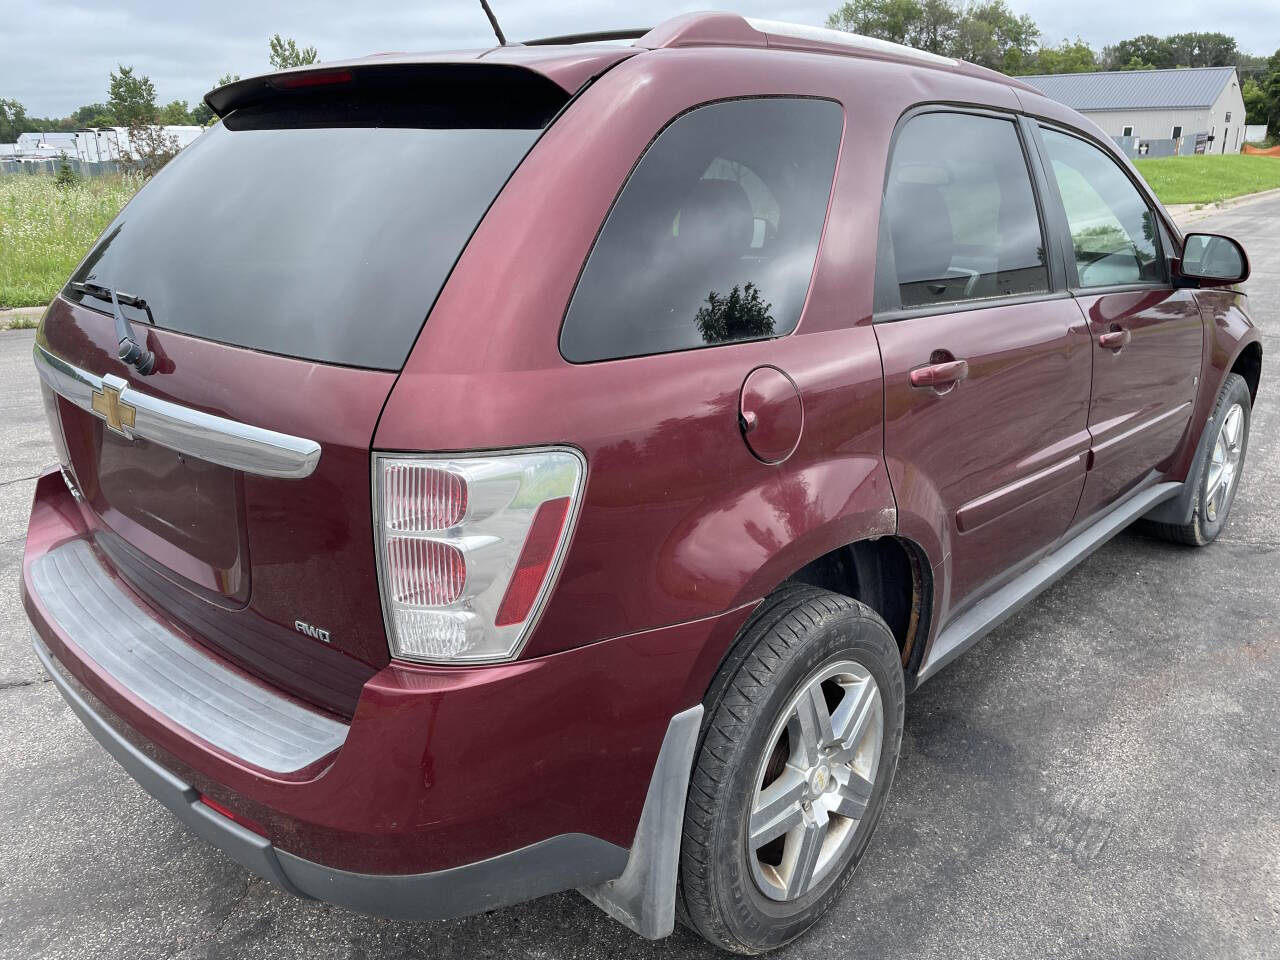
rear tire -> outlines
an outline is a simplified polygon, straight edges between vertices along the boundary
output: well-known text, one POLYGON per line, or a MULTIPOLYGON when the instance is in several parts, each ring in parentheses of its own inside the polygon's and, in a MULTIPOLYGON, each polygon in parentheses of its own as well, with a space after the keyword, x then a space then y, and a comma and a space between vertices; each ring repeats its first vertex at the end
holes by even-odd
POLYGON ((897 643, 882 619, 860 602, 816 587, 788 584, 776 591, 756 611, 712 685, 689 790, 681 849, 679 911, 681 920, 717 947, 751 955, 779 947, 801 935, 827 911, 851 879, 882 813, 897 765, 903 725, 905 690, 897 643))
POLYGON ((1209 440, 1200 454, 1199 481, 1191 521, 1185 525, 1145 521, 1143 527, 1147 532, 1167 540, 1193 546, 1205 546, 1218 537, 1225 525, 1238 488, 1247 450, 1251 411, 1251 397, 1247 383, 1240 375, 1232 373, 1227 376, 1219 393, 1212 418, 1205 428, 1209 440))

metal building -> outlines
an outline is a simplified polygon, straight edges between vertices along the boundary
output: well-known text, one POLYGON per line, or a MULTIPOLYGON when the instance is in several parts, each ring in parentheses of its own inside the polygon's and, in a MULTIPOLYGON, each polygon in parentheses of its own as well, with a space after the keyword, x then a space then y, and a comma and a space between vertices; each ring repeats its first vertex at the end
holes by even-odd
POLYGON ((1089 117, 1117 141, 1130 137, 1140 144, 1172 141, 1172 153, 1208 152, 1213 153, 1238 153, 1244 141, 1245 108, 1235 67, 1214 67, 1116 71, 1019 77, 1048 95, 1089 117), (1206 136, 1199 149, 1193 150, 1198 134, 1206 136))

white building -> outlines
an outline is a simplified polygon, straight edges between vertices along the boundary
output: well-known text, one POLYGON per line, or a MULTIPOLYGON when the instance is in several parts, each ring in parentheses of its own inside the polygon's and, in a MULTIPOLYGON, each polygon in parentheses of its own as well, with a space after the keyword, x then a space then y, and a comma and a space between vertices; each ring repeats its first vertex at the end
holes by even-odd
POLYGON ((1114 138, 1135 137, 1138 141, 1183 140, 1202 134, 1209 136, 1204 153, 1238 153, 1245 140, 1245 109, 1235 67, 1218 67, 1139 70, 1031 76, 1018 78, 1088 117, 1114 138))
MULTIPOLYGON (((105 127, 66 131, 31 132, 20 134, 15 145, 17 156, 55 158, 64 153, 70 158, 88 162, 111 161, 133 157, 127 127, 105 127)), ((166 135, 176 139, 180 147, 186 147, 205 129, 197 125, 164 125, 162 129, 166 135)))

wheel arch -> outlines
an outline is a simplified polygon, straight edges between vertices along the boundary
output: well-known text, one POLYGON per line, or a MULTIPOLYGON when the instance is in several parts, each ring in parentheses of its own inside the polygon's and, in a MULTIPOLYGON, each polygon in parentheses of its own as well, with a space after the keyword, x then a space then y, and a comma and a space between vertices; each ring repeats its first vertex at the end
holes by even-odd
POLYGON ((1261 375, 1262 357, 1261 340, 1255 339, 1244 344, 1230 366, 1228 373, 1236 373, 1244 379, 1249 388, 1252 405, 1256 404, 1261 375))
MULTIPOLYGON (((885 620, 898 643, 907 689, 911 689, 929 637, 934 593, 933 568, 923 547, 912 539, 895 534, 865 536, 824 550, 768 585, 762 594, 766 596, 786 584, 803 584, 820 587, 864 603, 885 620)), ((710 694, 724 664, 733 657, 754 619, 748 618, 725 649, 706 682, 703 699, 710 694)))

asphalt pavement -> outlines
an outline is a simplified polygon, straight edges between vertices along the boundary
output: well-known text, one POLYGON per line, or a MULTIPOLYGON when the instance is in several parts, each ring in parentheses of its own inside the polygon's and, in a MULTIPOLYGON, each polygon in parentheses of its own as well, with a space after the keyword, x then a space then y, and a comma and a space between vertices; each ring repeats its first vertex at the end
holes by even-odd
MULTIPOLYGON (((1253 265, 1249 306, 1264 335, 1264 376, 1244 473, 1228 529, 1215 545, 1198 551, 1124 533, 909 699, 900 768, 879 833, 842 901, 810 935, 775 956, 805 958, 1254 958, 1280 956, 1280 428, 1272 367, 1280 353, 1280 197, 1273 196, 1196 221, 1195 229, 1228 232, 1246 243, 1253 265)), ((719 954, 685 931, 657 944, 640 940, 573 892, 453 923, 383 922, 283 894, 189 834, 120 770, 67 709, 32 655, 16 590, 34 476, 53 459, 30 358, 33 331, 0 332, 0 811, 0 959, 49 958, 567 958, 709 958, 719 954)))

